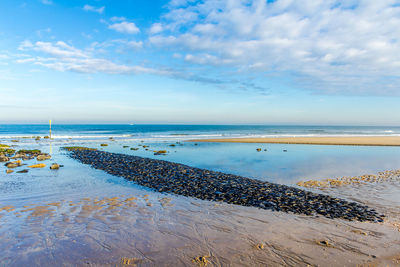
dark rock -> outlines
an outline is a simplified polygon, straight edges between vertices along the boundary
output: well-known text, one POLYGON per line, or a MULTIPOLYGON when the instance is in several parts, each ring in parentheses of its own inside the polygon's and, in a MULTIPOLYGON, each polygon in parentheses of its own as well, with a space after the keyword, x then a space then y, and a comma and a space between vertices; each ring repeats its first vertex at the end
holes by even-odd
POLYGON ((60 165, 56 163, 53 163, 50 167, 50 169, 55 170, 60 168, 60 165))
POLYGON ((120 176, 133 181, 140 185, 148 187, 160 192, 177 194, 189 197, 194 197, 205 200, 220 201, 245 206, 252 206, 277 211, 281 211, 309 215, 321 215, 333 219, 339 218, 349 220, 378 222, 383 221, 383 216, 372 210, 368 206, 328 196, 329 195, 318 194, 285 185, 281 185, 229 174, 196 168, 181 164, 129 155, 93 150, 73 149, 65 148, 70 151, 71 157, 91 166, 116 176, 120 176))

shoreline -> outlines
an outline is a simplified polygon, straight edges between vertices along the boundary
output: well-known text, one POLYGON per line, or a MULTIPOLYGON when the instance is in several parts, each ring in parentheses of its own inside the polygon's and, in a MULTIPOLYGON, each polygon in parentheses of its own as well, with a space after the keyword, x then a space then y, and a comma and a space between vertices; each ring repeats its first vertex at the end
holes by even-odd
POLYGON ((400 136, 367 136, 351 137, 345 136, 347 137, 282 137, 260 138, 231 138, 209 139, 198 139, 188 140, 185 142, 210 142, 233 143, 258 143, 281 144, 296 144, 319 145, 339 145, 362 146, 400 146, 400 136))

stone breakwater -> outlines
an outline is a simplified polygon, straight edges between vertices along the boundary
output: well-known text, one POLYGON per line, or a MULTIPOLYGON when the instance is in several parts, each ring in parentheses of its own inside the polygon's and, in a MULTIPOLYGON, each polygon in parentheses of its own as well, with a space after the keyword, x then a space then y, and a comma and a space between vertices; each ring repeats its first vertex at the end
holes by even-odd
POLYGON ((337 218, 360 221, 383 222, 383 216, 367 206, 326 195, 313 193, 293 187, 271 183, 229 174, 191 167, 181 164, 129 155, 105 152, 77 147, 67 147, 71 157, 96 169, 101 169, 112 175, 121 176, 138 184, 158 191, 213 201, 222 201, 227 203, 245 206, 251 206, 269 210, 289 212, 308 215, 321 215, 332 219, 337 218))

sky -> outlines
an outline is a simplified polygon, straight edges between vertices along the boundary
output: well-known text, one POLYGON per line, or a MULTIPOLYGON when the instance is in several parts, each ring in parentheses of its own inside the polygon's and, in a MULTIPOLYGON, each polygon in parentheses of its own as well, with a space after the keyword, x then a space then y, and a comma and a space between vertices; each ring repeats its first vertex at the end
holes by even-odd
POLYGON ((0 0, 0 123, 46 123, 50 118, 55 123, 176 123, 199 124, 297 124, 320 125, 400 125, 400 1, 311 0, 307 1, 281 0, 205 0, 201 1, 189 0, 84 0, 0 0))

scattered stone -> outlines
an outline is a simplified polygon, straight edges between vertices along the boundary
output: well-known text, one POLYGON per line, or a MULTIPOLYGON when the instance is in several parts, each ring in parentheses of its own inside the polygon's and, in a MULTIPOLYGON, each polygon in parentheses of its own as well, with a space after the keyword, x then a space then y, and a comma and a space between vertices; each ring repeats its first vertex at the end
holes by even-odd
POLYGON ((130 150, 134 150, 135 151, 139 149, 140 148, 130 148, 130 150))
POLYGON ((41 154, 37 156, 36 159, 38 161, 42 161, 50 159, 52 157, 48 154, 41 154))
POLYGON ((10 169, 7 169, 6 172, 8 174, 12 173, 14 171, 10 169))
POLYGON ((177 146, 175 144, 170 144, 169 146, 173 147, 177 146))
POLYGON ((86 150, 98 150, 94 148, 81 147, 79 146, 73 146, 69 147, 65 147, 63 148, 69 151, 73 151, 86 150))
POLYGON ((104 147, 109 145, 107 144, 101 144, 100 146, 104 147))
POLYGON ((18 161, 8 162, 4 165, 9 168, 15 168, 21 166, 22 164, 21 160, 16 160, 18 161))
POLYGON ((0 162, 5 162, 9 161, 9 158, 3 154, 0 154, 0 162))
POLYGON ((42 168, 46 167, 46 164, 41 163, 39 164, 35 164, 27 167, 32 168, 42 168))
POLYGON ((257 148, 256 151, 259 152, 263 149, 260 148, 257 148))
POLYGON ((130 266, 135 266, 142 261, 143 260, 141 260, 137 258, 133 258, 123 257, 121 260, 121 265, 130 266))
POLYGON ((155 152, 154 155, 166 155, 167 151, 165 150, 160 150, 158 151, 153 151, 155 152))
POLYGON ((130 146, 124 145, 123 148, 128 148, 130 146))
POLYGON ((257 245, 256 243, 255 248, 260 250, 264 249, 264 244, 260 243, 258 244, 257 245))
POLYGON ((53 163, 50 167, 50 169, 55 170, 60 168, 60 165, 56 163, 53 163))
POLYGON ((9 168, 15 168, 20 166, 18 164, 10 163, 7 165, 5 165, 9 168))
POLYGON ((317 240, 315 241, 318 245, 326 247, 334 248, 334 246, 327 240, 317 240))
POLYGON ((51 137, 47 136, 42 137, 45 139, 49 139, 51 137))
POLYGON ((20 150, 16 152, 19 154, 27 154, 36 156, 40 154, 41 154, 41 150, 36 149, 30 150, 22 149, 24 150, 20 150))
POLYGON ((28 169, 24 169, 20 171, 17 171, 17 173, 28 173, 29 170, 28 169))
POLYGON ((368 235, 368 233, 364 231, 358 229, 354 229, 352 230, 351 231, 351 232, 359 234, 366 236, 368 235))
POLYGON ((97 169, 101 169, 115 176, 121 176, 140 185, 151 188, 159 192, 176 194, 206 200, 246 206, 251 206, 264 209, 316 216, 321 215, 331 219, 338 218, 350 221, 359 221, 382 222, 384 217, 365 205, 325 195, 310 192, 297 188, 219 172, 191 167, 186 165, 165 161, 140 157, 131 155, 112 153, 94 150, 88 150, 65 148, 71 152, 69 156, 97 169))
POLYGON ((207 258, 211 257, 209 256, 197 256, 199 257, 195 257, 192 261, 194 263, 200 266, 207 266, 208 262, 207 258))
POLYGON ((16 152, 15 151, 14 149, 6 148, 0 148, 0 154, 7 156, 11 156, 12 155, 16 152))

